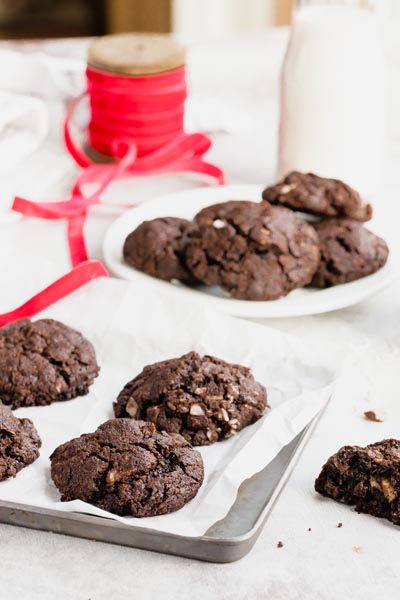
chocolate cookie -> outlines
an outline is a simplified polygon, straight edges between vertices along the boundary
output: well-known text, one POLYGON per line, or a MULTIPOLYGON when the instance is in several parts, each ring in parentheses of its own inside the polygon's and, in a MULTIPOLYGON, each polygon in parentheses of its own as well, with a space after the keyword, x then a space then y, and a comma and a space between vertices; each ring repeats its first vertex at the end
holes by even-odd
POLYGON ((388 519, 394 523, 400 526, 400 441, 395 439, 388 439, 365 447, 353 446, 345 446, 328 459, 315 483, 316 492, 349 505, 354 505, 357 511, 388 519))
POLYGON ((200 227, 190 234, 186 254, 186 262, 189 268, 197 279, 208 285, 219 285, 235 298, 250 300, 273 300, 286 295, 292 290, 310 283, 319 263, 318 239, 313 228, 293 212, 283 207, 274 207, 261 203, 238 201, 233 201, 205 208, 194 218, 200 227))
POLYGON ((60 500, 65 501, 79 499, 116 514, 143 517, 165 514, 178 510, 196 495, 204 478, 203 462, 200 454, 191 447, 189 443, 180 436, 157 432, 153 424, 131 419, 112 419, 103 424, 93 433, 85 434, 61 445, 51 455, 51 477, 62 495, 60 500))
POLYGON ((31 420, 26 418, 20 419, 15 417, 9 408, 5 406, 0 401, 0 482, 10 477, 15 477, 18 472, 26 466, 32 463, 38 458, 41 445, 41 440, 31 420))
POLYGON ((266 188, 262 194, 263 199, 273 205, 281 205, 296 210, 315 215, 334 217, 346 217, 363 222, 369 220, 372 216, 372 208, 370 204, 364 204, 358 192, 340 180, 320 177, 311 173, 302 173, 293 171, 277 184, 266 188))
POLYGON ((311 285, 322 288, 353 281, 371 274, 377 271, 386 263, 389 251, 385 241, 368 230, 359 222, 347 219, 327 219, 313 225, 319 235, 321 256, 319 267, 313 278, 311 285))
POLYGON ((227 363, 220 359, 209 356, 200 356, 194 351, 183 356, 146 366, 140 374, 126 385, 120 393, 114 406, 114 412, 117 417, 129 417, 153 422, 159 430, 164 430, 170 433, 179 433, 194 445, 206 445, 229 437, 261 418, 266 407, 268 407, 266 389, 255 380, 249 368, 227 363))
POLYGON ((124 243, 123 252, 124 259, 129 265, 154 277, 165 280, 176 279, 184 281, 189 281, 193 279, 185 265, 183 258, 189 232, 195 228, 194 224, 184 219, 169 217, 165 217, 144 222, 128 235, 124 243))
POLYGON ((99 372, 93 346, 77 331, 57 321, 50 319, 42 319, 32 323, 28 318, 10 324, 0 329, 0 401, 13 407, 47 405, 56 401, 66 400, 88 393, 88 389, 99 372))

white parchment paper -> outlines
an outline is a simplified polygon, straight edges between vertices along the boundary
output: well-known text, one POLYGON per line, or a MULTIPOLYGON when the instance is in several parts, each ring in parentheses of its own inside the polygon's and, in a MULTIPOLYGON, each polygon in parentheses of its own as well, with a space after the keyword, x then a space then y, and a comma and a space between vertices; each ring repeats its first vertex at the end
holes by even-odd
POLYGON ((235 500, 239 486, 243 481, 262 469, 304 428, 323 407, 329 398, 335 378, 332 356, 328 360, 322 353, 305 347, 302 342, 273 329, 217 313, 196 302, 178 302, 175 295, 158 295, 123 281, 102 279, 94 282, 39 315, 52 317, 78 329, 91 340, 95 347, 101 372, 87 396, 49 406, 19 409, 15 415, 29 417, 34 421, 43 443, 39 459, 19 473, 16 478, 0 483, 0 499, 60 511, 77 511, 104 516, 129 524, 187 536, 203 535, 211 525, 225 516, 235 500), (184 354, 192 349, 251 367, 257 379, 267 387, 271 410, 259 421, 228 440, 200 449, 205 465, 205 480, 197 496, 181 510, 168 515, 146 518, 119 517, 80 501, 60 503, 58 492, 50 478, 49 456, 56 446, 83 433, 92 431, 100 424, 113 416, 112 403, 126 382, 136 376, 146 364, 184 354))

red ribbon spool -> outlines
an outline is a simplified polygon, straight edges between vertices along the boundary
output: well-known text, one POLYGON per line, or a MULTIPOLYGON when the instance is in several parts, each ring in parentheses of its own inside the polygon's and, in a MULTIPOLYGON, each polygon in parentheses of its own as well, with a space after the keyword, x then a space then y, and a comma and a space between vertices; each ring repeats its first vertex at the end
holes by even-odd
POLYGON ((108 156, 112 155, 112 145, 115 139, 135 140, 138 159, 169 143, 183 134, 184 104, 187 96, 187 92, 184 67, 163 74, 144 77, 125 77, 88 67, 86 72, 90 99, 91 117, 88 129, 90 144, 97 151, 108 156))
POLYGON ((75 266, 88 259, 84 238, 84 225, 88 207, 102 202, 100 198, 104 190, 113 180, 146 175, 189 171, 204 174, 215 179, 218 184, 224 184, 224 174, 220 168, 204 161, 202 157, 211 145, 210 139, 202 133, 186 134, 183 129, 184 103, 187 93, 184 67, 160 74, 136 77, 119 75, 88 66, 87 71, 87 88, 90 100, 91 116, 88 128, 89 141, 93 149, 112 160, 105 164, 96 164, 71 135, 70 124, 73 113, 82 96, 76 99, 69 108, 64 125, 64 136, 67 149, 75 160, 84 170, 74 184, 70 198, 61 202, 39 203, 16 197, 13 204, 13 209, 25 215, 49 219, 67 218, 68 222, 68 238, 71 263, 75 266), (82 186, 88 183, 96 183, 98 187, 91 196, 84 196, 82 186))

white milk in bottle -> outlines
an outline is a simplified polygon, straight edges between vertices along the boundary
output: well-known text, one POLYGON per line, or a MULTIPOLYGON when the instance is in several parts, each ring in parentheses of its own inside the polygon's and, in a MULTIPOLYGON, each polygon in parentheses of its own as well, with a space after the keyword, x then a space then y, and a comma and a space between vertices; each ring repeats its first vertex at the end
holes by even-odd
POLYGON ((365 196, 371 195, 378 187, 382 169, 384 125, 384 67, 383 54, 375 14, 371 10, 338 2, 301 2, 294 15, 292 31, 282 70, 281 91, 281 110, 279 142, 278 175, 282 176, 292 170, 310 171, 322 176, 339 178, 350 184, 365 196))

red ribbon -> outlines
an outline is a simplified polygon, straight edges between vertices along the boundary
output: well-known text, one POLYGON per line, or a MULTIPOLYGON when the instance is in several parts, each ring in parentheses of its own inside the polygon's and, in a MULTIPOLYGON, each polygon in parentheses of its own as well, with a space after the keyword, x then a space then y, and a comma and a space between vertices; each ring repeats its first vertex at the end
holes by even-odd
POLYGON ((90 102, 91 118, 89 125, 89 140, 93 148, 106 155, 112 155, 112 140, 126 138, 135 140, 139 157, 146 155, 174 140, 183 132, 184 104, 187 94, 185 71, 184 67, 162 74, 140 77, 127 77, 88 67, 86 72, 90 102))
POLYGON ((7 313, 0 315, 0 327, 17 320, 31 317, 42 311, 46 308, 65 297, 92 280, 101 277, 107 277, 108 273, 100 261, 94 260, 83 262, 75 267, 69 272, 57 280, 16 309, 7 313))
POLYGON ((71 105, 67 113, 64 125, 64 138, 68 150, 75 160, 84 170, 76 181, 69 199, 52 203, 33 202, 20 197, 14 199, 13 210, 28 216, 50 219, 68 219, 67 235, 72 266, 88 260, 84 237, 84 227, 87 211, 90 206, 102 204, 101 195, 112 181, 123 178, 147 175, 190 171, 204 174, 216 179, 217 184, 224 184, 224 174, 220 168, 203 160, 203 155, 211 146, 211 140, 202 133, 186 134, 183 130, 184 101, 186 96, 185 68, 181 68, 165 74, 145 77, 123 77, 87 67, 87 78, 91 109, 91 119, 88 127, 90 143, 95 150, 120 160, 104 164, 95 164, 73 138, 70 131, 70 122, 75 109, 85 94, 76 99, 71 105), (83 195, 82 187, 90 183, 97 183, 97 190, 88 196, 83 195))

